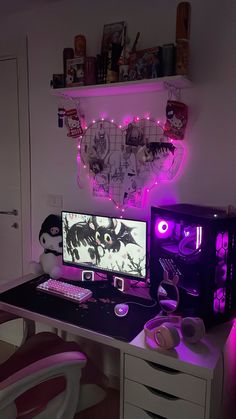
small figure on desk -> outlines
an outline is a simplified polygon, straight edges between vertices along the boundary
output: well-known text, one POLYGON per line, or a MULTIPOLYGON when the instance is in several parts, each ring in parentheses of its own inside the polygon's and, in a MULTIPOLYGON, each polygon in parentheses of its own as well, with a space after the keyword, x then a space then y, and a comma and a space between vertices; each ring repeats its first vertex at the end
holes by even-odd
POLYGON ((62 237, 61 218, 57 215, 51 214, 43 221, 39 234, 39 239, 40 243, 44 249, 44 252, 41 254, 39 263, 35 262, 31 262, 31 267, 34 273, 38 273, 42 272, 49 274, 51 278, 56 279, 60 278, 62 275, 62 237))

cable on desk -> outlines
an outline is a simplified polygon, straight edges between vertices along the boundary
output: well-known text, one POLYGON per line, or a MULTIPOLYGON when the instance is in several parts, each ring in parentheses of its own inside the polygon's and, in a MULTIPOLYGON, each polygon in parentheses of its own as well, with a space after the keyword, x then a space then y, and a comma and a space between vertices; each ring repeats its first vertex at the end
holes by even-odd
POLYGON ((131 301, 127 301, 127 303, 125 300, 124 304, 133 304, 141 306, 147 308, 152 308, 156 306, 157 305, 157 301, 155 301, 155 303, 151 305, 146 305, 139 303, 131 301))

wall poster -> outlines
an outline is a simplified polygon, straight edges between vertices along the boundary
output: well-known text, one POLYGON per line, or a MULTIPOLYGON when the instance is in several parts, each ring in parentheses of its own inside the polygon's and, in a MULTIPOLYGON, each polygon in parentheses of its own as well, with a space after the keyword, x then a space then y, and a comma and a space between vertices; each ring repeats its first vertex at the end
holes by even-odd
POLYGON ((168 138, 164 135, 163 130, 154 120, 148 119, 140 119, 130 122, 126 128, 122 129, 112 122, 104 120, 99 120, 89 126, 82 136, 80 147, 80 151, 82 162, 87 168, 91 178, 93 193, 94 197, 105 197, 114 201, 117 206, 122 207, 130 206, 141 207, 146 189, 158 184, 163 181, 169 181, 173 180, 180 168, 183 158, 184 148, 180 142, 168 138))

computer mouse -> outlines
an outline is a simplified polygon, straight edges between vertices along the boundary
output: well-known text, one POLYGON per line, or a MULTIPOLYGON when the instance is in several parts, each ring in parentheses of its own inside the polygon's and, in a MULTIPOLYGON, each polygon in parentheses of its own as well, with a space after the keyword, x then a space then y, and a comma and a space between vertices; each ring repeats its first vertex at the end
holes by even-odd
POLYGON ((122 303, 118 304, 116 304, 114 308, 115 315, 118 317, 124 317, 128 314, 129 308, 128 304, 122 303))

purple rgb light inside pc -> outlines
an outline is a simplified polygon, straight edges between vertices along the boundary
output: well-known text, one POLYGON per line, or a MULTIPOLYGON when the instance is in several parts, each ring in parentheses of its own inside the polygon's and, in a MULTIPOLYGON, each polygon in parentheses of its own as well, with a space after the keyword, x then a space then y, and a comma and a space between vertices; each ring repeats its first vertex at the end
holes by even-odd
POLYGON ((144 221, 125 219, 62 211, 63 264, 85 269, 91 269, 96 271, 106 273, 110 278, 112 275, 145 281, 146 277, 147 241, 147 223, 144 221))
POLYGON ((178 288, 180 296, 179 307, 180 314, 192 316, 199 316, 205 319, 207 323, 212 324, 225 320, 234 314, 236 295, 236 217, 228 216, 225 211, 212 208, 183 204, 164 207, 152 208, 151 215, 151 261, 150 265, 151 297, 156 298, 159 285, 168 272, 169 280, 178 275, 178 288))

